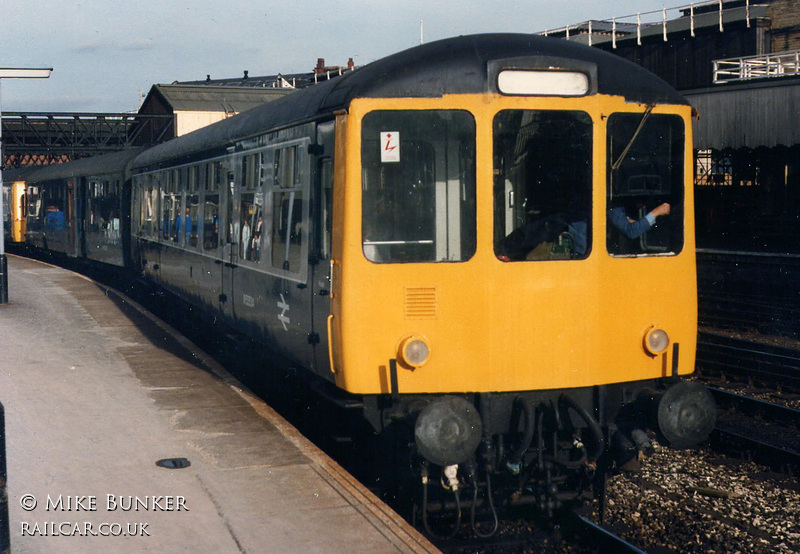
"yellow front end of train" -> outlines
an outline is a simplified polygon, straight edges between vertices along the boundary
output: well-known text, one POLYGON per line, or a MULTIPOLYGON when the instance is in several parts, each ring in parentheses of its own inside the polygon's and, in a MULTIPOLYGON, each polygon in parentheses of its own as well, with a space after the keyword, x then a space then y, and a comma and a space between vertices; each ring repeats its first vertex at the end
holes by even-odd
POLYGON ((14 181, 11 186, 10 203, 11 240, 17 243, 21 243, 25 241, 26 224, 25 201, 25 191, 26 185, 25 181, 14 181))
POLYGON ((445 95, 439 98, 356 99, 338 120, 331 314, 329 319, 330 359, 338 386, 354 394, 409 394, 529 391, 578 388, 683 375, 693 372, 697 331, 690 109, 687 105, 642 105, 609 95, 492 94, 445 95), (644 233, 630 239, 622 231, 666 203, 671 213, 655 215, 644 233))

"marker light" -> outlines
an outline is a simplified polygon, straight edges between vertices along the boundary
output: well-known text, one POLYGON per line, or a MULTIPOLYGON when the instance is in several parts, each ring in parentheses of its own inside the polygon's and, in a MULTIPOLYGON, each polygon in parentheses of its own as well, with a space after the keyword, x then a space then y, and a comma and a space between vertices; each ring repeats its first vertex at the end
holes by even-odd
POLYGON ((399 351, 399 357, 401 362, 405 365, 415 369, 423 365, 427 362, 430 352, 429 346, 426 340, 420 337, 408 337, 402 341, 399 351))
POLYGON ((664 330, 656 328, 650 328, 645 336, 644 344, 647 351, 654 356, 664 352, 667 348, 670 342, 667 334, 664 330))

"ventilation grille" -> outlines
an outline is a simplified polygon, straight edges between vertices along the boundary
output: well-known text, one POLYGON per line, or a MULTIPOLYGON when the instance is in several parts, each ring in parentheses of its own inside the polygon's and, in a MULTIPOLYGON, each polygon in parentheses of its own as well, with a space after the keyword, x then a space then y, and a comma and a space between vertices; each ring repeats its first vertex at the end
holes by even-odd
POLYGON ((405 300, 405 317, 408 319, 435 319, 437 315, 437 300, 435 287, 419 287, 415 288, 404 288, 405 300))

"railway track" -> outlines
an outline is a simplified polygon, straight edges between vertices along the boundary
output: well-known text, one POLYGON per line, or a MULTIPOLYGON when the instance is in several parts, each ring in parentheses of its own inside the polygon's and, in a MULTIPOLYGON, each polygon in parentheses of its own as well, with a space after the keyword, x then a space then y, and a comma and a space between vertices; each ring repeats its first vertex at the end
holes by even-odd
POLYGON ((710 250, 697 250, 697 261, 699 322, 703 326, 742 330, 758 330, 764 333, 800 339, 800 256, 796 255, 710 250))
POLYGON ((700 332, 698 336, 697 367, 702 375, 720 375, 733 376, 751 381, 761 382, 771 386, 790 387, 800 391, 800 350, 770 345, 707 332, 700 332))
POLYGON ((646 552, 630 543, 607 529, 597 524, 582 516, 575 514, 572 524, 574 530, 579 533, 584 543, 593 546, 595 552, 610 552, 619 553, 642 554, 646 552))
POLYGON ((470 538, 455 538, 434 543, 445 554, 471 554, 477 552, 485 554, 504 554, 508 552, 533 553, 542 554, 569 552, 573 554, 590 554, 610 552, 622 554, 642 554, 644 551, 607 528, 576 512, 566 512, 553 527, 547 524, 538 526, 527 521, 502 520, 500 533, 490 539, 470 538))
POLYGON ((720 413, 715 430, 710 438, 712 447, 768 466, 784 474, 797 475, 800 468, 800 410, 715 388, 709 387, 720 409, 720 413))

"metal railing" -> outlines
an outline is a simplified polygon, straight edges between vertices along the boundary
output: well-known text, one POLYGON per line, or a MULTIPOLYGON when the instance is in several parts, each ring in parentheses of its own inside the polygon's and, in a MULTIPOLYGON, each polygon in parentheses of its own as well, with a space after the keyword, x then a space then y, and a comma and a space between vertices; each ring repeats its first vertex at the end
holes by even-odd
POLYGON ((714 69, 713 82, 717 84, 758 79, 800 75, 800 50, 782 52, 753 56, 718 60, 714 60, 714 69))
POLYGON ((750 9, 756 7, 750 0, 745 0, 744 5, 738 0, 705 0, 680 6, 616 17, 609 20, 592 20, 555 29, 549 29, 539 33, 546 36, 551 35, 570 39, 577 36, 582 36, 584 41, 591 46, 598 42, 611 42, 613 48, 617 48, 617 41, 635 37, 638 45, 642 44, 643 35, 660 34, 664 42, 668 42, 668 34, 674 28, 680 30, 689 30, 691 36, 695 37, 695 27, 700 24, 707 25, 713 22, 719 28, 719 32, 724 32, 725 23, 741 16, 749 29, 752 19, 758 16, 750 9))

